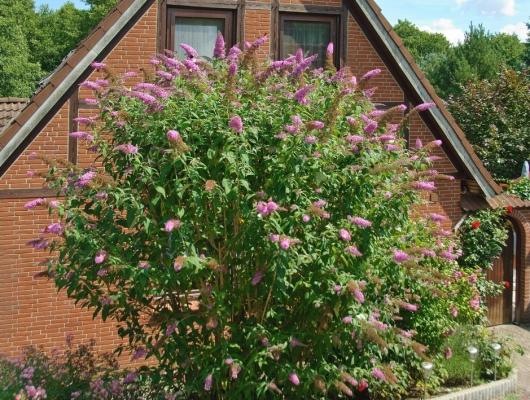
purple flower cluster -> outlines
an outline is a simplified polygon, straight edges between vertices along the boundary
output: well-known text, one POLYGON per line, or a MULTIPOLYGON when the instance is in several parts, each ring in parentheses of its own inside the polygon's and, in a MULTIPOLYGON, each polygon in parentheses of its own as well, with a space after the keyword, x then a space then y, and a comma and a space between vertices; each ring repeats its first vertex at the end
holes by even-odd
POLYGON ((239 133, 238 134, 243 132, 243 122, 241 118, 241 117, 236 115, 231 118, 229 122, 229 126, 235 133, 239 133))
POLYGON ((259 201, 256 205, 256 210, 258 214, 262 217, 266 217, 277 211, 279 208, 278 204, 271 200, 267 201, 269 202, 259 201))
POLYGON ((38 198, 27 202, 24 206, 24 208, 28 210, 33 209, 34 209, 45 204, 46 204, 46 199, 42 198, 38 198))
POLYGON ((94 171, 91 170, 86 172, 79 176, 75 183, 75 187, 82 188, 83 188, 89 185, 97 175, 98 174, 94 171))
POLYGON ((364 229, 368 228, 372 226, 372 222, 363 218, 357 216, 353 217, 352 216, 348 216, 348 221, 353 224, 359 227, 364 229))
POLYGON ((70 132, 69 136, 73 138, 84 140, 88 142, 93 142, 94 138, 95 137, 91 134, 87 132, 81 131, 70 132))
POLYGON ((138 147, 134 145, 130 144, 122 144, 115 147, 114 146, 114 150, 117 151, 121 152, 125 154, 137 154, 138 152, 138 147))

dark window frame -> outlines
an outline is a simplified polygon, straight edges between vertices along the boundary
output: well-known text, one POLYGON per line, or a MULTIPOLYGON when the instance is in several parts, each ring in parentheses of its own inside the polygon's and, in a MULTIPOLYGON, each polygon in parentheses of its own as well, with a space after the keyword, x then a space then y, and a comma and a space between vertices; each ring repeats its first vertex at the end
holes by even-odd
POLYGON ((276 49, 276 59, 285 59, 289 54, 283 54, 283 37, 282 33, 285 27, 285 21, 296 21, 319 22, 330 23, 330 37, 334 44, 334 63, 336 67, 340 66, 341 55, 342 51, 341 34, 341 16, 336 14, 301 13, 285 12, 280 12, 279 15, 277 48, 276 49))
POLYGON ((230 9, 191 8, 183 8, 171 6, 168 6, 166 12, 166 21, 164 40, 165 38, 164 49, 174 51, 176 50, 175 35, 175 21, 177 17, 188 18, 201 18, 224 19, 225 23, 223 35, 225 39, 227 49, 231 48, 235 43, 236 29, 236 23, 237 19, 236 10, 230 9))

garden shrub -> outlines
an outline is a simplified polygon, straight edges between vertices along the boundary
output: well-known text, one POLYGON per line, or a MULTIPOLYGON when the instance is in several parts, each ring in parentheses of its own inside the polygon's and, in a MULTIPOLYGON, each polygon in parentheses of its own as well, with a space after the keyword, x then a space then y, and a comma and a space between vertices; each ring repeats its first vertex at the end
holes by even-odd
POLYGON ((67 340, 64 350, 55 349, 49 354, 40 348, 32 347, 26 348, 21 356, 14 361, 0 358, 0 400, 40 400, 44 399, 63 400, 112 400, 155 399, 155 397, 146 397, 142 395, 148 391, 136 375, 125 370, 119 371, 116 357, 111 354, 96 354, 94 341, 77 345, 73 344, 71 335, 67 340))
POLYGON ((497 210, 488 209, 486 210, 480 210, 470 215, 464 222, 460 228, 459 232, 463 254, 458 261, 463 268, 470 269, 491 269, 494 260, 500 256, 506 244, 508 237, 508 223, 505 219, 506 214, 506 210, 501 209, 497 210))
POLYGON ((181 61, 164 54, 152 59, 153 71, 147 73, 145 82, 129 85, 133 72, 117 77, 103 63, 92 64, 107 77, 82 84, 94 90, 100 113, 97 118, 77 118, 87 129, 71 133, 94 151, 100 166, 83 168, 43 157, 51 166, 45 181, 64 196, 64 201, 37 199, 26 204, 27 208, 47 206, 55 219, 31 245, 52 250, 46 273, 80 305, 118 323, 118 330, 136 359, 155 358, 156 365, 143 368, 156 387, 169 387, 178 398, 236 399, 282 397, 296 399, 368 396, 372 399, 399 399, 421 380, 421 361, 440 356, 445 336, 456 324, 481 322, 483 315, 476 282, 463 279, 456 261, 460 254, 452 235, 442 228, 443 217, 436 214, 412 217, 411 209, 422 204, 421 192, 434 190, 436 179, 454 179, 434 171, 431 150, 442 142, 417 143, 409 150, 401 132, 411 114, 427 110, 434 104, 421 104, 404 116, 406 105, 379 112, 371 102, 370 79, 381 72, 375 69, 358 79, 332 67, 333 45, 329 45, 326 70, 310 70, 314 57, 305 57, 302 52, 260 68, 255 54, 265 38, 226 53, 220 36, 213 60, 200 59, 190 46, 181 45, 189 57, 181 61))
POLYGON ((473 372, 475 384, 482 381, 493 379, 496 371, 497 379, 506 378, 512 369, 511 356, 514 351, 520 352, 521 350, 509 339, 494 336, 492 332, 487 330, 482 327, 472 326, 460 326, 448 339, 446 343, 446 355, 442 360, 439 366, 447 372, 445 379, 445 384, 449 386, 465 386, 471 384, 471 377, 473 372), (471 362, 468 350, 469 345, 478 348, 479 355, 474 364, 471 362), (501 345, 500 353, 496 354, 492 346, 493 342, 501 345))
POLYGON ((530 200, 530 179, 526 177, 521 177, 521 178, 511 181, 508 188, 507 192, 517 196, 523 200, 527 201, 530 200))

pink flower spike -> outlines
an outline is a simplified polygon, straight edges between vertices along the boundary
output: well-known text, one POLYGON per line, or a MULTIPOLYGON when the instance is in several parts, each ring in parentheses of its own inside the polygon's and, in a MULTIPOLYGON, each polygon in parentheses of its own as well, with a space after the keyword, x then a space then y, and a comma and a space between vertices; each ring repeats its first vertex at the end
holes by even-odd
POLYGON ((363 255, 358 249, 356 246, 348 246, 345 250, 347 253, 351 255, 356 257, 360 257, 363 255))
POLYGON ((377 69, 379 68, 372 70, 366 73, 361 79, 364 80, 368 80, 373 78, 377 76, 382 72, 381 69, 377 69))
POLYGON ((276 234, 270 234, 269 236, 269 240, 274 243, 276 243, 280 241, 280 235, 276 234))
POLYGON ((310 102, 307 98, 308 94, 314 89, 314 87, 309 85, 306 85, 300 89, 295 92, 294 97, 298 102, 298 103, 302 105, 306 105, 310 102))
POLYGON ((144 347, 140 347, 134 351, 132 358, 132 361, 136 360, 143 359, 146 357, 147 353, 146 349, 144 347))
POLYGON ((326 50, 326 54, 329 56, 333 56, 334 52, 334 43, 332 42, 330 42, 327 46, 326 50))
POLYGON ((362 304, 365 302, 365 298, 364 295, 361 290, 357 289, 354 289, 354 297, 355 299, 358 303, 362 304))
POLYGON ((421 139, 417 138, 415 144, 415 148, 418 149, 418 150, 423 148, 423 144, 421 139))
POLYGON ((237 73, 238 69, 238 65, 234 62, 232 63, 231 63, 228 70, 228 74, 230 77, 234 77, 237 73))
POLYGON ((364 128, 364 132, 368 134, 371 134, 376 131, 378 127, 378 123, 375 121, 370 121, 364 128))
POLYGON ((29 170, 26 172, 26 176, 30 178, 34 177, 36 175, 35 171, 29 170))
POLYGON ((372 371, 372 376, 377 379, 382 381, 386 381, 386 377, 384 373, 378 368, 374 368, 372 371))
POLYGON ((104 70, 106 68, 106 64, 101 62, 97 62, 95 61, 91 63, 91 67, 97 71, 104 70))
POLYGON ((293 372, 291 372, 288 377, 289 381, 295 386, 297 386, 301 383, 300 382, 299 378, 297 374, 293 372))
POLYGON ((150 267, 150 266, 149 262, 145 261, 140 261, 138 265, 139 268, 145 270, 149 269, 150 267))
POLYGON ((353 145, 355 145, 364 141, 365 139, 365 137, 358 135, 348 135, 346 138, 347 142, 353 145))
POLYGON ((61 223, 52 223, 45 228, 44 233, 48 233, 53 234, 60 235, 63 233, 64 229, 61 223))
POLYGON ((430 215, 430 219, 434 222, 439 223, 446 221, 447 219, 446 217, 440 214, 435 213, 431 213, 430 215))
POLYGON ((164 226, 164 230, 169 233, 176 229, 179 229, 181 225, 181 221, 177 219, 171 219, 167 221, 164 226))
POLYGON ((96 254, 96 255, 94 259, 95 264, 102 264, 107 258, 107 252, 104 250, 99 250, 96 254))
POLYGON ((344 241, 348 241, 347 242, 351 241, 351 235, 349 231, 345 229, 340 229, 339 232, 339 238, 344 241))
POLYGON ((251 282, 252 286, 257 286, 262 280, 264 276, 264 273, 261 271, 256 271, 256 272, 252 278, 251 282))
POLYGON ((316 144, 318 142, 318 138, 315 136, 313 135, 309 135, 304 138, 304 142, 307 144, 316 144))
POLYGON ((213 56, 217 59, 224 59, 226 55, 226 46, 224 38, 221 32, 218 32, 214 48, 213 56))
POLYGON ((342 318, 342 322, 345 324, 351 324, 353 321, 353 317, 351 316, 347 316, 342 318))
POLYGON ((235 116, 231 118, 229 122, 229 126, 233 131, 237 133, 241 133, 243 130, 243 124, 242 120, 240 116, 235 116))
POLYGON ((189 59, 197 58, 199 55, 197 51, 191 46, 187 44, 183 43, 181 43, 180 46, 184 51, 189 59))
POLYGON ((46 199, 44 198, 37 198, 37 199, 27 202, 24 206, 24 208, 28 210, 32 209, 36 209, 35 208, 43 205, 46 203, 46 199))
POLYGON ((138 147, 131 144, 121 144, 123 145, 119 145, 114 148, 115 151, 119 151, 125 154, 137 154, 138 152, 138 147))
POLYGON ((169 130, 166 135, 168 140, 173 143, 175 143, 179 141, 181 137, 179 132, 175 130, 169 130))
POLYGON ((306 223, 310 222, 311 218, 309 215, 305 214, 306 215, 303 215, 302 219, 304 223, 306 223))
POLYGON ((410 259, 410 256, 406 253, 400 250, 396 250, 394 251, 393 260, 397 263, 401 263, 406 261, 410 259))
POLYGON ((174 260, 173 267, 176 273, 182 270, 183 266, 183 261, 182 257, 178 257, 174 260))
POLYGON ((355 126, 357 123, 356 119, 350 116, 346 117, 346 119, 347 123, 351 126, 355 126))
POLYGON ((309 129, 314 130, 320 130, 324 128, 325 124, 321 121, 311 121, 308 125, 309 129))
POLYGON ((270 199, 267 203, 267 213, 270 214, 271 214, 277 211, 279 208, 278 204, 271 200, 270 199))
POLYGON ((480 309, 480 298, 479 296, 475 296, 475 297, 471 299, 469 303, 471 308, 476 311, 480 309))
POLYGON ((212 374, 210 374, 205 378, 204 385, 204 390, 208 392, 211 391, 213 383, 213 378, 212 374))
POLYGON ((364 219, 360 217, 354 217, 348 216, 348 218, 349 222, 361 228, 368 228, 372 226, 372 222, 368 220, 364 219))
POLYGON ((405 303, 402 305, 403 309, 404 309, 410 312, 414 312, 418 311, 419 307, 419 306, 415 304, 405 303))
POLYGON ((441 147, 443 143, 442 140, 435 140, 431 142, 430 141, 429 146, 436 147, 441 147))
POLYGON ((436 188, 435 183, 431 181, 419 181, 413 183, 413 188, 419 190, 430 191, 434 191, 436 188))
POLYGON ((280 240, 280 247, 284 250, 288 250, 290 248, 291 242, 288 238, 285 238, 280 240))
POLYGON ((84 88, 92 90, 100 90, 101 88, 102 87, 95 82, 91 81, 89 81, 88 80, 83 82, 79 85, 80 88, 84 88))
POLYGON ((423 103, 415 107, 415 110, 422 112, 426 111, 432 108, 436 107, 436 104, 432 102, 427 102, 429 103, 423 103))

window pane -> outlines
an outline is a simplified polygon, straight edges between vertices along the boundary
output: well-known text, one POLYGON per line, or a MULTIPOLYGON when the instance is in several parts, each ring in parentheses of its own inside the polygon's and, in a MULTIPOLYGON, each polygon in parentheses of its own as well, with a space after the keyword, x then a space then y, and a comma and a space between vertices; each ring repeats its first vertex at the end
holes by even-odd
POLYGON ((218 31, 224 34, 225 24, 225 19, 204 18, 176 17, 175 22, 175 49, 179 58, 185 58, 185 53, 180 47, 180 43, 185 43, 195 48, 198 52, 200 56, 212 57, 218 31))
POLYGON ((284 30, 282 33, 282 43, 281 56, 285 57, 296 52, 299 48, 303 49, 306 55, 318 54, 318 58, 314 65, 323 66, 325 62, 326 47, 331 41, 331 24, 328 22, 310 21, 284 20, 284 30))

